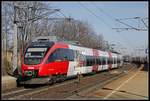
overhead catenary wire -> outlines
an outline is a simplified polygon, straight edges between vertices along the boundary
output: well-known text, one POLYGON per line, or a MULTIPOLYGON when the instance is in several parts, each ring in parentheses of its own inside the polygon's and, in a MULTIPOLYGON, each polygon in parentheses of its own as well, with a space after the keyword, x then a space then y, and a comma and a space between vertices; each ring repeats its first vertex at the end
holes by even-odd
MULTIPOLYGON (((90 4, 94 5, 99 11, 103 13, 107 16, 114 20, 127 26, 131 28, 125 28, 126 30, 130 29, 134 29, 140 31, 138 30, 145 31, 147 30, 145 29, 140 29, 130 25, 124 22, 120 21, 121 20, 135 19, 141 19, 141 20, 144 24, 146 28, 147 27, 148 29, 148 27, 144 21, 142 19, 148 19, 146 18, 137 17, 129 18, 119 19, 113 16, 108 13, 106 13, 103 9, 99 7, 95 4, 91 2, 90 4)), ((122 29, 124 28, 120 28, 118 29, 122 29)))
POLYGON ((106 13, 103 9, 99 7, 95 4, 93 2, 89 3, 91 4, 95 7, 100 11, 104 13, 105 15, 114 20, 114 19, 118 19, 108 13, 106 13))
MULTIPOLYGON (((100 20, 103 21, 103 23, 105 23, 105 25, 107 25, 111 29, 113 28, 105 22, 104 22, 104 20, 101 20, 102 18, 99 17, 99 16, 96 15, 94 12, 93 12, 91 10, 84 6, 83 4, 79 3, 85 9, 93 15, 100 20)), ((126 44, 129 45, 129 44, 131 45, 131 43, 129 43, 129 41, 124 40, 126 44), (129 44, 128 44, 129 43, 129 44)), ((115 17, 112 17, 115 18, 115 17)), ((108 15, 108 14, 107 15, 108 15)), ((118 34, 119 34, 119 33, 118 34)), ((118 37, 118 36, 117 36, 118 37)), ((122 37, 121 38, 122 38, 122 37)))
MULTIPOLYGON (((83 3, 78 2, 78 4, 79 4, 85 9, 93 15, 98 19, 102 21, 104 24, 110 28, 112 28, 110 24, 106 23, 105 20, 96 15, 94 12, 82 4, 83 3)), ((100 22, 100 24, 101 24, 101 23, 100 22)))
POLYGON ((66 18, 68 17, 62 12, 60 10, 59 13, 60 13, 66 18))
MULTIPOLYGON (((147 30, 137 28, 126 23, 119 20, 123 20, 134 19, 140 19, 140 17, 129 18, 119 19, 113 16, 108 13, 106 13, 103 9, 99 7, 95 4, 91 2, 90 4, 94 5, 99 11, 103 13, 107 16, 114 20, 115 18, 115 22, 116 21, 125 25, 131 28, 128 29, 134 29, 139 31, 140 30, 145 31, 147 30)), ((144 21, 143 20, 143 19, 140 20, 144 23, 145 27, 147 27, 148 29, 148 27, 144 21)), ((146 19, 146 18, 145 17, 145 19, 146 19)), ((125 27, 125 29, 126 29, 126 28, 125 27)))
MULTIPOLYGON (((105 12, 104 10, 96 5, 97 5, 91 2, 90 4, 91 4, 95 7, 101 12, 113 20, 115 21, 119 21, 120 23, 124 23, 118 20, 117 20, 117 18, 111 15, 110 14, 105 12)), ((131 42, 126 38, 126 40, 123 40, 126 41, 125 43, 128 45, 127 43, 129 43, 130 45, 133 46, 133 44, 131 44, 131 42), (127 40, 127 41, 126 41, 127 40)), ((134 28, 134 29, 139 30, 136 28, 125 23, 126 25, 131 27, 134 28)), ((120 36, 121 38, 124 39, 125 37, 123 38, 120 36, 119 32, 117 32, 119 36, 120 36)))

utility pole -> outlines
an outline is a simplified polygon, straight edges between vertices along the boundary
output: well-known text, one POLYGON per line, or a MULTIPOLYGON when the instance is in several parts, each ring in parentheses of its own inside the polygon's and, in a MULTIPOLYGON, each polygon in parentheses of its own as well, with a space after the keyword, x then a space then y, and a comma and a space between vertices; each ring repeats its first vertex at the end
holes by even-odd
POLYGON ((13 50, 13 74, 14 74, 18 67, 18 61, 16 60, 18 60, 17 56, 18 58, 17 53, 17 47, 18 49, 17 44, 17 24, 16 19, 17 13, 15 3, 14 4, 14 29, 13 42, 13 47, 14 45, 13 50))
POLYGON ((13 51, 13 73, 14 73, 16 69, 17 71, 18 64, 17 60, 18 60, 17 56, 18 58, 17 53, 17 47, 18 49, 17 44, 17 25, 18 24, 14 23, 14 30, 13 43, 14 44, 13 51))
POLYGON ((20 65, 21 67, 22 57, 22 56, 24 48, 24 43, 25 39, 27 36, 27 34, 29 38, 31 38, 31 34, 30 36, 28 32, 29 30, 29 28, 28 28, 30 24, 32 25, 34 21, 38 21, 37 20, 45 18, 47 14, 51 14, 56 12, 60 10, 58 9, 48 9, 48 10, 46 9, 47 12, 44 12, 46 13, 39 16, 35 16, 35 18, 33 15, 34 7, 29 7, 28 4, 26 4, 18 2, 14 2, 13 5, 14 3, 14 30, 13 43, 14 41, 13 46, 14 44, 13 53, 13 74, 17 72, 18 72, 19 75, 21 73, 21 69, 19 68, 18 61, 19 57, 18 59, 18 46, 21 46, 21 50, 22 54, 21 55, 20 65), (22 43, 17 44, 18 40, 22 41, 20 42, 22 43), (19 39, 16 38, 19 36, 21 36, 21 38, 19 39), (31 14, 30 13, 31 10, 31 14), (31 19, 30 17, 31 16, 31 19))

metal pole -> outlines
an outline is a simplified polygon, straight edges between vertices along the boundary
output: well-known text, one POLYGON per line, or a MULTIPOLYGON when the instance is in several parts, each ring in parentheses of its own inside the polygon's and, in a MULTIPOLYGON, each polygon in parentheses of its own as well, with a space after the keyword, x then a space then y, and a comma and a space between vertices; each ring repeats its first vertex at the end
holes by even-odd
POLYGON ((14 4, 14 30, 13 43, 13 47, 14 45, 13 50, 13 74, 15 74, 16 70, 18 73, 17 66, 18 68, 18 64, 17 59, 18 61, 17 56, 17 31, 18 27, 17 29, 17 23, 16 19, 17 15, 17 11, 15 3, 14 4))
POLYGON ((14 24, 14 33, 13 42, 14 46, 13 51, 13 74, 17 68, 17 26, 18 25, 14 24))

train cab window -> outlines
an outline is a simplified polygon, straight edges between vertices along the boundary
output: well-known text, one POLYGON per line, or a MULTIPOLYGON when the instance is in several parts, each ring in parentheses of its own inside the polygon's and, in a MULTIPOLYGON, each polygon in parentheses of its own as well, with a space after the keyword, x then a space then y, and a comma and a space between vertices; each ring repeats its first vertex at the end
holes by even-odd
POLYGON ((49 56, 48 61, 48 62, 59 61, 63 61, 67 60, 70 61, 74 61, 74 51, 70 49, 64 49, 60 48, 56 50, 49 56))
POLYGON ((48 49, 47 47, 28 47, 25 52, 24 61, 25 64, 30 65, 35 65, 40 63, 44 57, 48 49))

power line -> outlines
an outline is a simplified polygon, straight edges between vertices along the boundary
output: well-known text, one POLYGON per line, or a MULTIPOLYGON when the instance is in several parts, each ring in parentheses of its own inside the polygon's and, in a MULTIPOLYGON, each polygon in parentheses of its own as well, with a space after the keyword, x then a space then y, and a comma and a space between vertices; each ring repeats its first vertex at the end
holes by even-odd
POLYGON ((132 26, 123 22, 118 19, 115 20, 118 21, 118 22, 123 24, 133 29, 138 30, 139 30, 139 29, 132 26))
MULTIPOLYGON (((100 16, 98 16, 93 12, 83 5, 84 4, 79 3, 80 5, 93 15, 100 20, 102 19, 100 18, 98 17, 100 16)), ((105 23, 103 19, 102 18, 103 23, 104 23, 108 26, 109 26, 110 29, 111 27, 111 26, 105 23)))
MULTIPOLYGON (((130 29, 134 29, 140 31, 148 31, 145 29, 140 29, 132 26, 128 24, 121 21, 119 20, 125 20, 132 19, 136 19, 140 20, 140 17, 128 18, 121 19, 117 19, 117 18, 113 16, 108 13, 107 13, 102 9, 93 3, 90 4, 94 5, 100 12, 104 13, 104 14, 112 19, 116 19, 114 20, 125 25, 131 28, 126 29, 128 28, 124 28, 127 30, 130 29)), ((145 27, 149 28, 148 27, 144 21, 143 20, 142 18, 141 20, 145 26, 145 27)), ((146 19, 145 17, 144 19, 146 19)), ((116 27, 115 29, 117 29, 116 27)), ((122 27, 121 29, 123 29, 122 27)), ((119 27, 119 29, 120 29, 120 28, 119 27)))
POLYGON ((104 11, 104 10, 99 7, 95 4, 91 2, 90 4, 91 4, 97 8, 98 10, 102 12, 107 16, 114 20, 115 19, 117 19, 115 17, 105 12, 104 11))
POLYGON ((104 24, 110 28, 112 28, 109 24, 104 21, 104 19, 103 19, 98 16, 88 8, 81 3, 79 1, 78 4, 79 4, 89 12, 93 15, 98 19, 102 21, 104 24))
MULTIPOLYGON (((102 19, 98 18, 100 17, 98 16, 86 7, 82 4, 80 2, 79 4, 89 12, 93 14, 91 15, 93 15, 100 20, 102 19)), ((112 27, 106 23, 105 23, 103 19, 102 21, 108 26, 110 26, 108 27, 112 29, 112 27)), ((131 45, 131 43, 129 43, 129 41, 125 42, 128 46, 130 44, 131 45), (129 44, 126 43, 128 42, 129 44)), ((113 18, 114 18, 114 17, 113 16, 113 18)), ((121 36, 121 38, 122 38, 122 37, 121 36)), ((125 41, 125 40, 124 39, 124 41, 125 41)))
POLYGON ((66 19, 67 17, 63 12, 59 11, 66 19))
MULTIPOLYGON (((117 18, 113 16, 108 13, 107 14, 104 10, 93 3, 90 3, 95 6, 93 7, 96 7, 99 11, 103 13, 110 18, 114 20, 117 20, 117 18)), ((129 29, 133 28, 131 29, 135 29, 138 30, 138 29, 134 27, 120 21, 119 22, 124 24, 130 27, 132 28, 128 28, 125 29, 129 29)), ((129 40, 127 38, 125 39, 129 41, 124 42, 127 44, 128 43, 133 46, 129 40)), ((117 32, 120 37, 122 38, 119 33, 120 32, 117 32)), ((126 19, 130 19, 132 18, 128 18, 126 19)), ((120 29, 121 29, 121 28, 120 27, 120 29)), ((125 37, 124 36, 124 38, 125 38, 125 37)))

